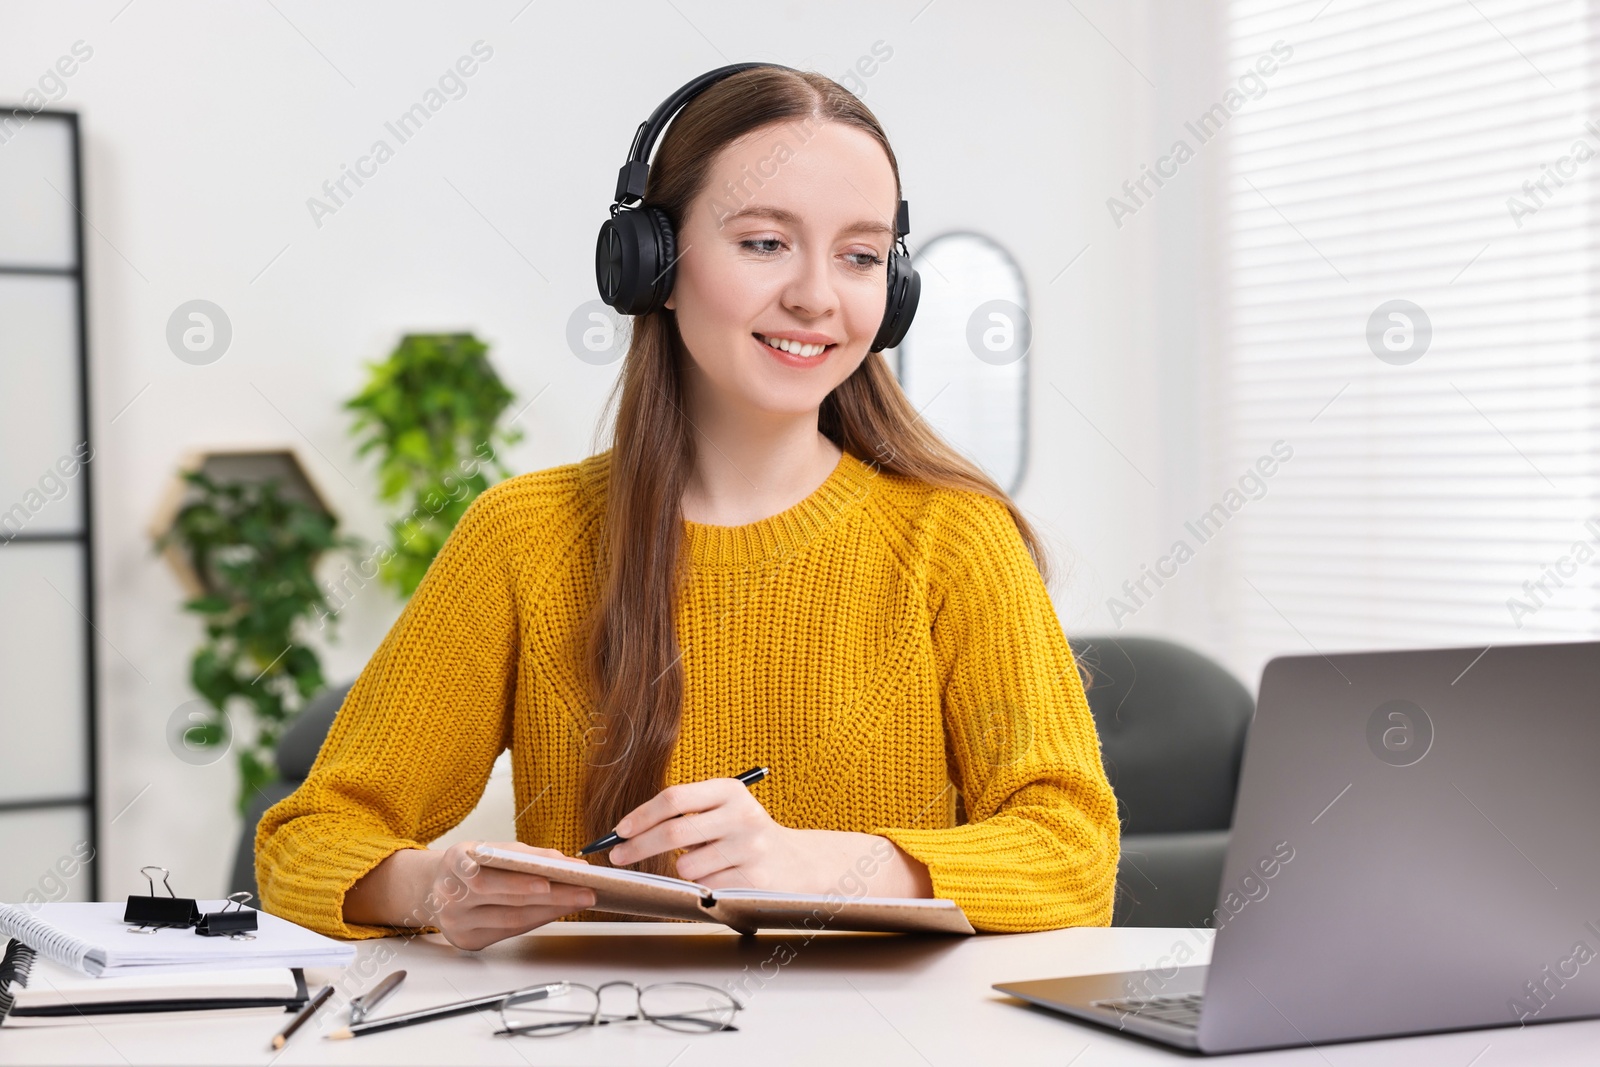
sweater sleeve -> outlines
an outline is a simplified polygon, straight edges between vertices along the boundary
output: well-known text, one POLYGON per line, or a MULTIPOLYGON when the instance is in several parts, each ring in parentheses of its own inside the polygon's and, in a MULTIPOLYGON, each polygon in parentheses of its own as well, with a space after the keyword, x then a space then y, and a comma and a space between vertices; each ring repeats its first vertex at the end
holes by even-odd
MULTIPOLYGON (((342 913, 346 891, 384 858, 402 848, 421 849, 464 819, 481 799, 495 758, 509 744, 517 639, 510 569, 519 516, 501 503, 503 483, 475 499, 433 561, 424 578, 345 699, 305 781, 293 793, 268 809, 258 824, 255 841, 257 880, 263 909, 332 937, 367 938, 400 933, 401 927, 345 924, 342 913)), ((415 930, 435 933, 419 903, 415 930)))
POLYGON ((951 752, 952 776, 966 807, 967 823, 949 828, 881 828, 876 831, 928 866, 935 896, 957 901, 976 929, 1009 932, 1110 924, 1120 846, 1116 801, 1103 767, 1098 737, 1072 653, 1042 580, 1008 511, 999 502, 962 493, 938 525, 930 585, 934 589, 932 640, 941 675, 943 711, 951 752))

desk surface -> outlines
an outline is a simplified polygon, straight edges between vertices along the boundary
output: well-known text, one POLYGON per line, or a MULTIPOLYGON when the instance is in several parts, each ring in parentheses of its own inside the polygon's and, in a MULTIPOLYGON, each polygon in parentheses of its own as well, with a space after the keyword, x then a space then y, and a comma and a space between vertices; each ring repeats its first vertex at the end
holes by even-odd
POLYGON ((289 1016, 177 1021, 171 1019, 0 1032, 0 1064, 492 1064, 522 1067, 533 1064, 759 1065, 869 1064, 876 1067, 995 1063, 1090 1067, 1113 1063, 1247 1062, 1253 1065, 1440 1064, 1487 1067, 1513 1063, 1590 1064, 1600 1043, 1600 1020, 1509 1028, 1201 1059, 1032 1008, 992 991, 992 982, 1154 967, 1181 942, 1196 947, 1194 964, 1209 958, 1209 931, 1085 928, 1031 934, 945 939, 825 933, 807 942, 773 933, 745 940, 721 926, 671 923, 557 923, 475 952, 459 951, 437 935, 360 941, 356 962, 346 969, 307 969, 308 983, 337 982, 340 1002, 373 984, 361 976, 406 967, 409 978, 377 1011, 385 1015, 550 980, 691 980, 746 989, 738 1032, 685 1036, 641 1022, 544 1038, 493 1037, 494 1014, 462 1016, 351 1040, 327 1041, 322 1035, 346 1024, 343 1011, 326 1008, 275 1055, 269 1041, 289 1016))

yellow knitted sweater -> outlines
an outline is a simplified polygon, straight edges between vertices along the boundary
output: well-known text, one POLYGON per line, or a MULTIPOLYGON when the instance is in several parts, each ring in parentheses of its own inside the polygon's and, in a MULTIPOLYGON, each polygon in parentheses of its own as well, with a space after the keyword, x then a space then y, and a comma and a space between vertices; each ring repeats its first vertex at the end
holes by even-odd
MULTIPOLYGON (((762 764, 773 772, 755 793, 780 825, 884 835, 928 867, 935 896, 956 900, 980 931, 1024 931, 1110 923, 1120 841, 1116 807, 1076 666, 1041 578, 1004 506, 979 494, 939 489, 881 471, 846 453, 826 481, 803 501, 776 515, 741 527, 684 523, 685 582, 676 614, 684 677, 682 726, 667 774, 668 784, 725 776, 762 764)), ((345 890, 397 848, 421 848, 455 826, 477 805, 499 752, 512 749, 517 840, 571 854, 584 843, 580 807, 590 709, 583 667, 609 453, 513 478, 483 493, 468 510, 348 695, 304 784, 265 813, 256 834, 256 872, 264 909, 331 936, 358 938, 395 934, 395 927, 346 924, 342 917, 345 890)))

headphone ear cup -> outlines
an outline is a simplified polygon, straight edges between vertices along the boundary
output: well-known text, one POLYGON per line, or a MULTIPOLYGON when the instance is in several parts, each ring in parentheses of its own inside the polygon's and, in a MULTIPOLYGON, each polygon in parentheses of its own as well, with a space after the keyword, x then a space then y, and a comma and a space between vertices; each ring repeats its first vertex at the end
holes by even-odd
POLYGON ((869 349, 871 353, 898 346, 904 338, 914 317, 920 298, 920 275, 911 265, 910 256, 894 251, 889 258, 885 314, 876 335, 869 349))
POLYGON ((597 286, 603 300, 621 314, 641 315, 660 308, 671 291, 676 255, 676 241, 670 220, 664 211, 653 205, 634 209, 625 209, 603 222, 597 240, 595 262, 597 286))
POLYGON ((677 260, 676 237, 672 222, 664 210, 654 206, 649 206, 644 209, 651 217, 655 231, 657 256, 656 267, 647 280, 652 292, 650 310, 662 308, 673 289, 675 277, 675 265, 677 260))

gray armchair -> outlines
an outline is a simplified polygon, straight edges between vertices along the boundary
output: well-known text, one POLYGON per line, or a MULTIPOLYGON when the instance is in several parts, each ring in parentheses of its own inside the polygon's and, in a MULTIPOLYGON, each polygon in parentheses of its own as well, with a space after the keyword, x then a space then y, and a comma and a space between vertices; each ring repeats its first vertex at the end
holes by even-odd
POLYGON ((1234 676, 1209 658, 1173 642, 1148 637, 1084 636, 1069 642, 1086 674, 1087 698, 1099 732, 1106 771, 1118 799, 1122 825, 1122 850, 1112 925, 1147 927, 1205 926, 1216 905, 1246 731, 1254 711, 1253 696, 1234 676))
MULTIPOLYGON (((258 822, 267 809, 292 793, 308 775, 337 713, 353 683, 345 683, 325 690, 311 699, 291 723, 279 741, 275 751, 280 780, 270 783, 253 797, 245 815, 236 851, 228 892, 246 891, 257 895, 258 889, 255 877, 254 843, 258 822)), ((259 907, 259 895, 250 902, 259 907)))

